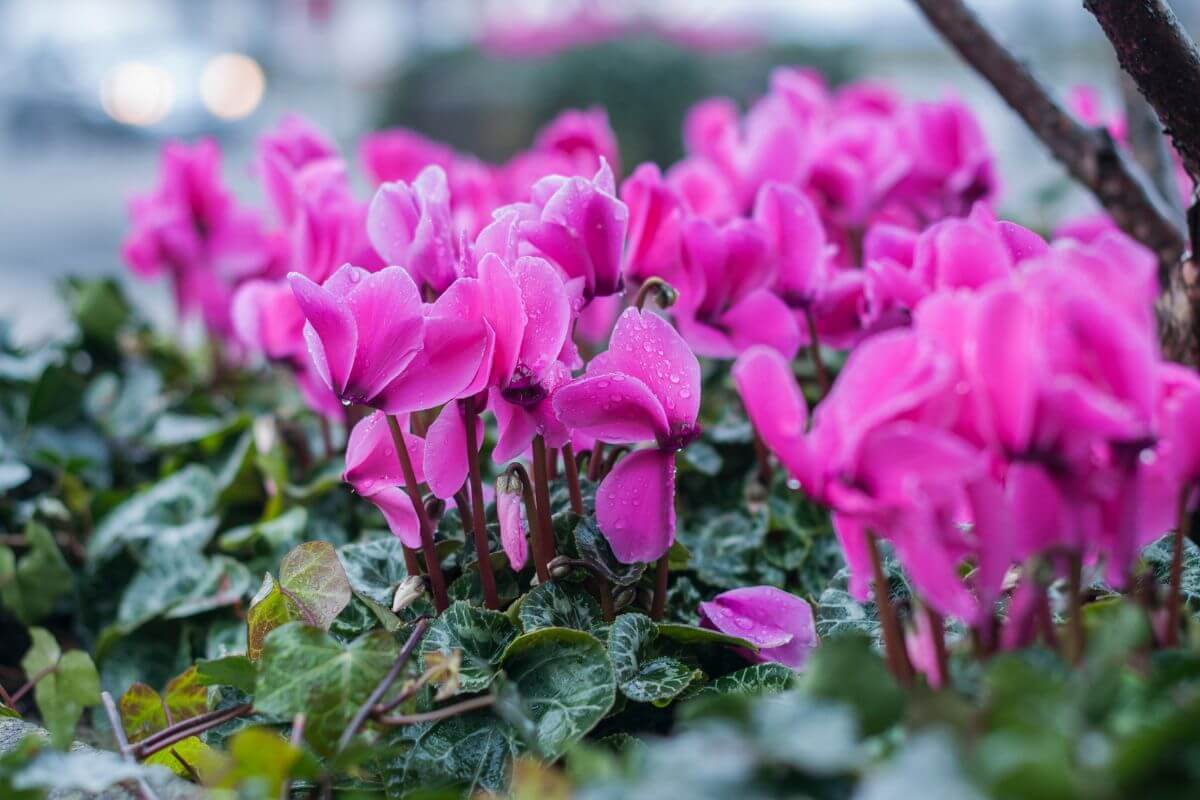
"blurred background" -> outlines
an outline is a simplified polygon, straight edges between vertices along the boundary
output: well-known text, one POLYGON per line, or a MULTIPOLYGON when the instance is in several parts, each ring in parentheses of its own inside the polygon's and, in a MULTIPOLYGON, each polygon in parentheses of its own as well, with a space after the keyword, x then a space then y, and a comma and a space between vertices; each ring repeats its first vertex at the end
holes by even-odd
MULTIPOLYGON (((564 107, 605 106, 619 138, 626 170, 646 158, 666 163, 680 155, 680 122, 689 104, 716 93, 745 101, 763 92, 772 66, 801 63, 821 68, 835 84, 862 77, 884 80, 914 98, 961 95, 980 116, 1001 164, 1003 214, 1043 227, 1083 198, 1066 187, 1060 172, 1002 103, 932 34, 908 0, 220 0, 0 0, 0 316, 26 341, 53 333, 60 320, 53 284, 66 275, 123 273, 119 253, 128 196, 153 184, 160 143, 172 137, 215 136, 223 144, 226 180, 243 199, 261 199, 247 168, 254 137, 290 109, 305 115, 337 139, 356 167, 357 142, 366 130, 404 124, 487 158, 501 159, 529 143, 534 130, 564 107)), ((1115 108, 1119 97, 1116 66, 1099 29, 1077 0, 975 0, 970 5, 1063 97, 1073 85, 1092 83, 1115 108)), ((1193 32, 1200 28, 1200 2, 1176 0, 1176 11, 1193 32)), ((166 286, 139 289, 151 306, 165 311, 166 286)))

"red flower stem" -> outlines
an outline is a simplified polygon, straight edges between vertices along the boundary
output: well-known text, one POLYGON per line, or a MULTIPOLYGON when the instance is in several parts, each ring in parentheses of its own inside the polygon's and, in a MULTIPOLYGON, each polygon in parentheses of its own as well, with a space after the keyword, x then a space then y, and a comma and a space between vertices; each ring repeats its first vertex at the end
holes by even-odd
POLYGON ((1190 536, 1191 518, 1187 505, 1192 488, 1189 484, 1181 492, 1179 497, 1177 523, 1174 536, 1174 547, 1171 565, 1168 591, 1166 601, 1166 614, 1165 645, 1169 647, 1178 645, 1181 598, 1181 587, 1184 545, 1185 541, 1190 536))
POLYGON ((466 435, 467 458, 469 466, 469 478, 471 487, 472 515, 475 547, 485 604, 490 609, 499 609, 500 603, 496 585, 496 581, 490 558, 490 549, 486 527, 482 481, 479 461, 478 432, 478 409, 475 398, 468 398, 464 403, 466 435))
POLYGON ((539 564, 539 582, 543 571, 549 577, 548 564, 554 557, 556 548, 553 539, 553 526, 550 508, 546 445, 543 438, 540 434, 533 439, 534 490, 536 497, 539 524, 534 546, 535 563, 539 564))
POLYGON ((594 482, 598 481, 601 475, 601 470, 603 463, 603 456, 604 444, 601 440, 596 440, 589 454, 588 463, 587 477, 589 481, 594 482))
POLYGON ((338 740, 337 753, 344 751, 391 687, 399 677, 408 661, 424 636, 429 626, 429 618, 421 618, 417 622, 390 669, 358 709, 338 740))
POLYGON ((584 509, 579 480, 578 467, 572 446, 569 441, 562 448, 564 470, 569 491, 572 509, 578 516, 584 516, 584 509))
POLYGON ((548 453, 548 477, 551 482, 558 478, 559 448, 549 448, 548 453))
POLYGON ((940 681, 941 686, 947 685, 949 677, 949 671, 948 656, 945 638, 945 629, 943 617, 939 613, 926 603, 925 610, 933 641, 940 681))
POLYGON ((770 487, 773 479, 773 469, 770 460, 770 454, 757 430, 753 431, 753 442, 757 465, 757 476, 760 483, 765 487, 770 487))
POLYGON ((912 668, 907 656, 902 632, 896 611, 891 601, 890 585, 884 572, 875 534, 867 532, 868 549, 872 566, 875 599, 880 620, 887 660, 892 671, 898 682, 905 686, 912 685, 912 668))
POLYGON ((415 473, 406 445, 404 434, 394 415, 386 415, 405 480, 406 489, 418 519, 426 568, 428 573, 435 607, 438 612, 444 611, 448 604, 445 582, 435 548, 432 525, 427 513, 416 478, 415 473))
POLYGON ((1070 605, 1070 613, 1068 621, 1067 654, 1067 660, 1073 664, 1078 664, 1082 658, 1085 649, 1086 639, 1082 616, 1082 556, 1078 553, 1073 553, 1069 556, 1068 577, 1068 593, 1070 605))
POLYGON ((650 616, 654 621, 659 621, 663 618, 666 606, 669 572, 669 555, 664 553, 657 562, 654 591, 650 616))
POLYGON ((331 458, 335 451, 332 430, 330 422, 328 418, 322 414, 318 414, 318 418, 323 449, 323 455, 325 459, 331 458))
POLYGON ((233 719, 249 714, 254 707, 247 703, 184 720, 157 733, 132 746, 131 751, 140 761, 155 753, 179 742, 207 731, 233 719))
POLYGON ((611 587, 608 581, 602 576, 596 576, 595 581, 598 587, 598 591, 602 613, 602 620, 605 622, 612 622, 615 618, 614 604, 611 587))
POLYGON ((810 308, 805 308, 804 314, 809 336, 809 350, 821 392, 821 400, 827 395, 831 386, 829 376, 821 354, 818 334, 814 317, 810 308))

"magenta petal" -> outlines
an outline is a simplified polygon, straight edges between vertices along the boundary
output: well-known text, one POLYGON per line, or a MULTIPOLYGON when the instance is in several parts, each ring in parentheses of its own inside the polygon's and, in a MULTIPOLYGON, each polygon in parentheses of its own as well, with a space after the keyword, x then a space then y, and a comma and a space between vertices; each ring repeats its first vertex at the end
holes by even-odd
POLYGON ((420 211, 414 191, 404 182, 381 184, 370 203, 366 221, 368 237, 374 249, 388 265, 404 265, 420 216, 420 211))
POLYGON ((553 405, 560 421, 569 429, 576 429, 607 442, 632 444, 666 438, 670 434, 664 410, 658 400, 640 380, 621 373, 613 373, 580 378, 561 388, 554 394, 553 405))
POLYGON ((521 407, 506 401, 499 397, 499 393, 493 389, 491 407, 497 419, 498 437, 497 442, 493 450, 493 460, 497 463, 504 463, 525 453, 529 448, 533 439, 537 434, 537 420, 530 412, 521 407))
POLYGON ((694 424, 699 410, 701 380, 699 364, 694 354, 676 330, 664 319, 654 314, 631 308, 622 313, 614 329, 609 350, 589 364, 589 375, 595 371, 593 365, 605 371, 624 372, 641 380, 659 400, 672 427, 678 423, 690 426, 694 424))
POLYGON ((478 264, 479 281, 483 291, 485 317, 495 332, 494 366, 491 380, 494 385, 508 379, 515 370, 523 340, 526 336, 527 317, 522 301, 522 295, 517 282, 509 268, 498 256, 488 254, 478 264))
POLYGON ((801 336, 796 317, 784 302, 775 294, 763 288, 748 294, 721 317, 721 325, 728 330, 736 349, 741 352, 754 345, 767 345, 789 359, 794 358, 800 346, 801 336))
POLYGON ((374 398, 410 364, 420 347, 425 323, 420 295, 412 279, 406 271, 398 267, 389 267, 378 272, 351 279, 355 284, 346 295, 346 304, 353 315, 358 332, 357 353, 347 388, 351 400, 366 404, 374 398))
POLYGON ((358 337, 355 321, 348 308, 330 291, 316 284, 305 276, 298 273, 290 273, 289 281, 298 302, 307 319, 304 334, 314 366, 324 382, 339 396, 345 391, 348 378, 353 368, 358 337))
POLYGON ((526 527, 523 515, 522 495, 520 486, 507 486, 509 479, 502 478, 497 484, 496 495, 496 507, 499 523, 501 544, 512 568, 518 571, 524 567, 528 557, 528 543, 526 537, 526 527))
POLYGON ((424 345, 405 371, 379 394, 378 406, 389 413, 398 413, 433 408, 461 396, 476 376, 488 346, 488 334, 485 322, 436 317, 426 319, 424 345))
POLYGON ((853 598, 864 603, 869 599, 872 576, 870 549, 865 523, 860 517, 835 512, 831 516, 832 525, 850 571, 849 582, 849 592, 853 598))
POLYGON ((803 599, 771 586, 756 586, 736 589, 722 593, 709 602, 701 603, 699 609, 702 619, 722 632, 748 640, 760 648, 753 660, 761 662, 776 661, 794 669, 801 669, 812 649, 819 643, 811 606, 803 599))
MULTIPOLYGON (((358 493, 369 496, 389 486, 403 486, 405 482, 399 460, 396 456, 392 432, 383 412, 376 411, 358 422, 351 432, 347 443, 343 479, 352 485, 358 493)), ((424 441, 420 437, 407 432, 408 422, 406 417, 399 420, 401 429, 406 431, 405 441, 418 483, 424 481, 423 465, 425 446, 424 441)))
POLYGON ((539 374, 552 361, 558 357, 569 334, 572 312, 566 288, 560 275, 549 262, 535 256, 518 259, 514 267, 516 282, 519 288, 521 301, 527 321, 518 361, 535 374, 539 374))
POLYGON ((985 402, 978 417, 987 423, 992 440, 1010 452, 1023 452, 1028 448, 1033 432, 1034 416, 1043 377, 1044 339, 1037 327, 1034 311, 1017 290, 1006 290, 989 293, 979 304, 974 333, 975 347, 967 350, 967 365, 972 374, 976 396, 985 402))
POLYGON ((623 457, 602 481, 596 494, 596 517, 599 528, 608 541, 617 559, 623 563, 653 562, 666 553, 675 537, 675 458, 673 453, 655 449, 644 449, 623 457))
POLYGON ((789 362, 775 350, 764 346, 757 346, 749 349, 738 358, 731 371, 736 387, 755 430, 768 448, 778 457, 793 476, 805 483, 811 478, 812 466, 808 446, 804 436, 807 419, 807 405, 789 362))
POLYGON ((811 300, 819 289, 827 269, 826 238, 817 210, 809 199, 798 189, 782 184, 771 182, 764 185, 757 195, 753 217, 762 224, 768 233, 778 264, 776 288, 782 295, 800 300, 811 300))
MULTIPOLYGON (((429 488, 438 498, 449 499, 465 484, 469 471, 465 419, 459 404, 452 402, 445 405, 436 419, 426 432, 424 456, 424 471, 429 488)), ((477 419, 477 439, 480 433, 477 419)))
POLYGON ((420 524, 410 498, 405 490, 397 487, 390 487, 367 497, 381 511, 393 535, 400 539, 403 544, 411 549, 421 548, 420 524))

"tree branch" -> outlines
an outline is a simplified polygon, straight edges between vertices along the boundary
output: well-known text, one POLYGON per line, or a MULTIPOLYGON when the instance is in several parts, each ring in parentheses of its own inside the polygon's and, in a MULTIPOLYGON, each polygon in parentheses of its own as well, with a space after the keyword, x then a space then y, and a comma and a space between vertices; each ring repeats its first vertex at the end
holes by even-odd
MULTIPOLYGON (((1184 276, 1183 260, 1187 246, 1182 230, 1172 222, 1171 213, 1137 165, 1119 149, 1107 130, 1086 127, 1060 107, 1024 64, 1003 47, 960 0, 912 0, 931 24, 971 67, 986 79, 1076 180, 1090 190, 1122 230, 1151 249, 1159 259, 1159 282, 1162 289, 1158 304, 1160 339, 1169 358, 1194 364, 1198 361, 1195 325, 1197 315, 1184 276)), ((1194 109, 1194 103, 1182 107, 1194 109)))
POLYGON ((1084 7, 1094 15, 1112 44, 1122 68, 1132 77, 1143 95, 1154 109, 1181 156, 1190 175, 1200 182, 1200 115, 1197 104, 1200 97, 1200 49, 1176 17, 1166 0, 1084 0, 1084 7))

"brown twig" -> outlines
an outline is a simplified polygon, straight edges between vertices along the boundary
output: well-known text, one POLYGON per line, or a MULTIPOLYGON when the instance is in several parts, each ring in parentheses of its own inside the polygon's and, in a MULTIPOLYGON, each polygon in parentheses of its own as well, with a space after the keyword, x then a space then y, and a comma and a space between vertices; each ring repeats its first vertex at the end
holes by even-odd
MULTIPOLYGON (((106 691, 101 691, 102 704, 111 726, 118 746, 118 751, 124 760, 136 763, 136 759, 131 750, 123 725, 121 718, 111 694, 106 691)), ((159 800, 157 795, 142 776, 134 779, 139 794, 143 800, 159 800)))
POLYGON ((480 580, 486 607, 493 610, 499 609, 500 605, 495 576, 490 559, 490 548, 486 526, 482 481, 479 459, 478 432, 478 401, 486 399, 486 395, 480 398, 469 398, 463 403, 465 418, 467 456, 471 490, 473 534, 477 560, 479 565, 480 580))
POLYGON ((406 443, 404 433, 394 415, 386 415, 405 480, 406 490, 417 515, 425 560, 425 568, 430 580, 431 590, 436 610, 442 612, 448 605, 445 582, 437 554, 433 536, 433 528, 425 508, 406 443))
POLYGON ((409 659, 427 631, 429 624, 428 618, 421 618, 416 622, 415 626, 388 672, 356 712, 338 740, 338 752, 343 751, 357 734, 368 717, 371 716, 376 706, 399 677, 409 659))
POLYGON ((1176 17, 1167 0, 1084 0, 1083 6, 1093 14, 1113 46, 1121 67, 1133 78, 1142 94, 1154 109, 1193 178, 1200 180, 1200 118, 1196 105, 1200 92, 1200 49, 1176 17))
MULTIPOLYGON (((1196 361, 1195 315, 1180 267, 1186 247, 1182 231, 1173 223, 1168 210, 1137 166, 1118 148, 1107 130, 1087 128, 1061 108, 1027 68, 1003 47, 960 0, 912 0, 935 28, 965 60, 992 85, 1074 178, 1092 192, 1121 229, 1153 250, 1158 257, 1160 286, 1164 289, 1159 302, 1160 338, 1169 357, 1189 363, 1196 361)), ((1092 5, 1123 6, 1150 4, 1153 0, 1099 2, 1088 0, 1092 5)), ((1179 107, 1182 113, 1192 108, 1197 93, 1179 107)))
POLYGON ((381 717, 377 720, 380 724, 395 727, 437 721, 475 710, 489 707, 495 703, 495 695, 487 695, 470 699, 453 705, 427 712, 413 714, 381 717))
POLYGON ((133 755, 140 760, 144 759, 157 752, 186 739, 200 734, 236 718, 249 714, 252 710, 253 705, 248 703, 210 712, 187 719, 161 730, 130 747, 133 755))
POLYGON ((1128 73, 1120 72, 1120 88, 1130 150, 1138 164, 1149 177, 1171 214, 1172 221, 1181 228, 1184 224, 1183 201, 1176 179, 1174 162, 1161 125, 1154 111, 1141 95, 1136 83, 1128 73))

